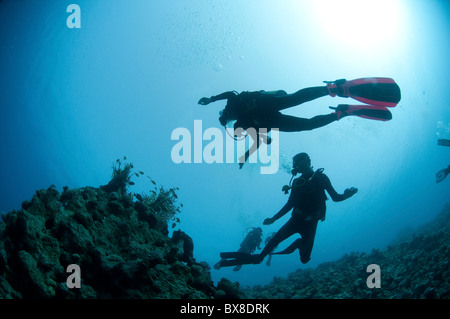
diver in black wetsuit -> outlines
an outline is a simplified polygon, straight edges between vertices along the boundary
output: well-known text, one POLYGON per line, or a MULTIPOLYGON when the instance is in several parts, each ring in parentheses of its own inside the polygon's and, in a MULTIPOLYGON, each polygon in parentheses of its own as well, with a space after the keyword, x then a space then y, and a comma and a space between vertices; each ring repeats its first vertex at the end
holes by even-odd
POLYGON ((292 209, 292 215, 288 222, 277 232, 267 244, 261 253, 252 255, 248 254, 222 253, 221 267, 232 266, 244 264, 256 264, 262 262, 265 256, 272 252, 275 247, 281 242, 296 233, 300 234, 301 238, 294 241, 289 247, 282 251, 274 254, 291 254, 295 249, 299 249, 300 257, 302 263, 306 263, 310 260, 310 256, 314 241, 318 220, 325 221, 326 199, 325 189, 331 197, 333 201, 337 202, 345 200, 354 195, 358 190, 352 187, 345 190, 343 194, 338 194, 333 187, 328 177, 323 173, 323 169, 314 171, 311 166, 311 162, 307 153, 299 153, 293 159, 293 175, 301 172, 302 175, 294 180, 291 187, 291 193, 288 201, 284 207, 275 215, 271 218, 265 219, 263 224, 268 226, 283 216, 292 209))
POLYGON ((269 131, 272 128, 277 128, 281 131, 288 132, 295 132, 315 129, 329 124, 337 120, 346 115, 342 110, 326 115, 321 115, 308 119, 281 114, 280 111, 330 94, 330 89, 326 86, 321 86, 302 89, 292 94, 288 94, 282 90, 271 92, 262 91, 252 92, 243 92, 239 94, 234 91, 225 92, 219 95, 208 98, 204 97, 199 100, 198 104, 205 105, 220 100, 227 99, 227 104, 225 108, 221 113, 219 120, 223 127, 230 121, 237 120, 234 125, 234 129, 241 128, 245 130, 251 127, 256 129, 265 128, 269 131))
POLYGON ((251 136, 255 143, 246 153, 243 159, 240 163, 240 169, 252 153, 258 149, 261 143, 270 144, 272 139, 259 130, 264 129, 266 133, 276 128, 280 131, 287 132, 296 132, 316 129, 327 125, 348 115, 352 115, 347 109, 347 105, 340 105, 336 108, 336 112, 325 115, 319 115, 309 119, 282 114, 280 111, 315 99, 332 94, 338 94, 338 88, 334 89, 327 86, 321 86, 302 89, 292 94, 288 94, 282 90, 267 92, 262 90, 253 92, 243 92, 239 94, 234 91, 229 91, 209 98, 205 97, 201 98, 197 103, 201 105, 206 105, 219 100, 227 100, 227 105, 220 113, 219 122, 225 127, 227 123, 236 120, 234 125, 235 137, 242 137, 243 135, 239 128, 246 130, 253 127, 256 131, 256 136, 251 136))
MULTIPOLYGON (((262 229, 259 227, 253 227, 253 229, 247 234, 245 238, 240 245, 240 250, 239 248, 238 253, 242 253, 251 254, 257 249, 261 249, 260 245, 262 241, 262 229)), ((217 263, 214 266, 215 269, 220 269, 222 260, 217 263)), ((232 270, 237 271, 241 269, 242 265, 238 265, 232 270)))

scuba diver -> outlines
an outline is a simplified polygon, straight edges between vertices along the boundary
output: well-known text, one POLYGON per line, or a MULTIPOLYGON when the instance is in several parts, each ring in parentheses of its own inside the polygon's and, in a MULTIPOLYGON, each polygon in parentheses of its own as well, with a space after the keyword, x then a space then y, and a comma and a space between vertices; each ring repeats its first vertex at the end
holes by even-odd
POLYGON ((225 127, 230 121, 236 121, 234 125, 234 138, 243 136, 240 128, 244 130, 254 128, 257 132, 256 137, 252 137, 257 145, 247 152, 243 162, 247 160, 251 153, 255 151, 261 143, 270 144, 271 139, 265 135, 272 129, 277 129, 284 132, 296 132, 316 129, 325 126, 346 116, 354 115, 369 119, 385 121, 392 119, 392 113, 385 107, 395 107, 401 98, 400 88, 392 78, 363 78, 349 81, 342 79, 334 81, 324 81, 325 86, 304 88, 292 94, 288 94, 282 90, 268 92, 263 90, 254 92, 243 92, 239 94, 232 90, 209 98, 203 97, 197 103, 203 106, 221 100, 227 100, 226 107, 220 112, 219 123, 225 127), (355 105, 341 104, 336 107, 329 107, 336 112, 324 115, 319 115, 309 119, 282 114, 280 111, 327 95, 343 97, 350 97, 370 105, 355 105), (260 134, 260 129, 264 129, 266 133, 260 134))
POLYGON ((288 247, 284 250, 272 254, 290 254, 298 248, 302 264, 309 261, 315 237, 318 220, 325 221, 326 203, 327 197, 325 191, 330 195, 333 201, 337 202, 345 200, 357 193, 358 189, 353 187, 345 189, 344 193, 340 194, 336 192, 327 176, 323 173, 323 169, 314 170, 311 166, 311 161, 307 153, 299 153, 293 157, 293 168, 292 173, 294 177, 297 173, 301 173, 301 176, 295 179, 290 186, 283 187, 283 191, 290 189, 291 191, 288 201, 282 209, 271 218, 264 219, 263 225, 270 225, 283 216, 292 209, 292 216, 288 221, 272 238, 266 245, 260 254, 251 254, 239 252, 224 252, 219 255, 223 258, 220 262, 220 267, 233 266, 247 264, 258 264, 262 262, 266 255, 272 252, 279 243, 296 233, 300 234, 301 238, 296 240, 288 247))
MULTIPOLYGON (((260 245, 262 241, 262 229, 259 227, 252 227, 252 231, 248 232, 246 236, 240 245, 240 250, 239 248, 238 253, 252 254, 256 249, 261 249, 260 245)), ((214 266, 215 269, 220 269, 222 260, 217 263, 214 266)), ((242 265, 238 265, 232 270, 237 271, 241 269, 242 265)))
MULTIPOLYGON (((443 169, 436 173, 436 183, 440 183, 441 182, 446 178, 449 173, 450 175, 450 165, 445 169, 443 169)), ((450 140, 446 139, 439 139, 438 141, 438 145, 445 146, 450 146, 450 140)))

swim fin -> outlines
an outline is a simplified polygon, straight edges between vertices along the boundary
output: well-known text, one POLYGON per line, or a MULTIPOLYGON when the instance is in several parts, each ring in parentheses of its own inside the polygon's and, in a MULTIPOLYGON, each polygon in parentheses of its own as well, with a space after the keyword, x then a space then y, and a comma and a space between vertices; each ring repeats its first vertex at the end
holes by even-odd
POLYGON ((225 252, 220 253, 221 258, 220 265, 217 269, 219 269, 222 267, 226 267, 242 265, 249 264, 257 264, 261 262, 259 254, 253 254, 238 252, 225 252))
POLYGON ((450 172, 450 165, 447 169, 443 169, 436 173, 436 183, 439 183, 443 181, 447 176, 450 172))
POLYGON ((385 107, 369 105, 355 105, 341 104, 336 107, 330 107, 330 109, 336 110, 336 114, 338 115, 338 120, 344 117, 349 115, 353 115, 368 119, 375 120, 384 121, 388 121, 392 119, 392 113, 385 107))
POLYGON ((341 97, 350 97, 361 102, 376 106, 395 107, 401 99, 401 92, 399 87, 393 79, 380 77, 373 77, 369 78, 361 78, 348 81, 344 79, 333 81, 324 81, 327 85, 330 96, 334 97, 337 95, 341 97))
POLYGON ((450 146, 450 140, 446 139, 438 139, 438 145, 443 146, 450 146))

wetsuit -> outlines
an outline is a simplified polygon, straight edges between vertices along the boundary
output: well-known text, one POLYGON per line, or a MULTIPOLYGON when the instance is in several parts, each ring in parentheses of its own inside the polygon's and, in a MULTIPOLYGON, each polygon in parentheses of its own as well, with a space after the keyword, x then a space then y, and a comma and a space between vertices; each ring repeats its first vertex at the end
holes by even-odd
MULTIPOLYGON (((248 233, 243 242, 241 243, 240 248, 238 252, 251 254, 252 253, 257 249, 261 249, 260 245, 262 241, 262 232, 261 228, 257 228, 248 233)), ((241 269, 242 265, 238 265, 232 270, 237 271, 241 269)))
POLYGON ((280 111, 330 94, 326 87, 310 87, 298 91, 292 94, 288 94, 284 91, 268 92, 263 91, 251 92, 242 92, 240 95, 233 91, 223 93, 217 96, 211 97, 212 102, 219 100, 227 99, 227 105, 223 112, 228 119, 238 119, 233 128, 242 128, 245 130, 251 127, 257 129, 266 128, 269 132, 271 128, 277 128, 281 131, 288 132, 292 132, 310 130, 327 125, 337 120, 337 115, 334 113, 316 116, 310 119, 301 118, 282 114, 280 111))
POLYGON ((338 194, 333 187, 328 177, 322 173, 321 169, 308 176, 302 176, 294 180, 290 196, 285 206, 272 218, 276 220, 280 218, 293 208, 292 215, 288 222, 277 232, 265 247, 259 256, 260 261, 268 254, 281 242, 296 233, 301 235, 301 240, 297 240, 283 252, 288 253, 292 252, 295 248, 299 248, 301 263, 307 263, 310 259, 310 255, 313 247, 316 231, 318 221, 325 219, 326 206, 325 202, 327 198, 325 193, 325 189, 335 202, 346 200, 349 196, 342 194, 338 194))

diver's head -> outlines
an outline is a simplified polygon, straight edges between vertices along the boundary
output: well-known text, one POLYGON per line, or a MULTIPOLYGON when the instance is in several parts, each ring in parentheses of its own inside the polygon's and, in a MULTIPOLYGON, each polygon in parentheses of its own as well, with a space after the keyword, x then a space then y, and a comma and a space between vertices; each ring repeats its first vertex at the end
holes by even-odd
POLYGON ((229 98, 227 104, 223 110, 219 112, 220 118, 219 116, 219 120, 222 126, 226 126, 229 122, 237 120, 237 115, 239 106, 237 100, 236 102, 236 98, 229 98))
POLYGON ((226 126, 228 122, 235 120, 237 119, 232 115, 232 114, 230 111, 225 108, 225 109, 219 112, 219 121, 222 126, 226 126))
POLYGON ((293 165, 292 174, 295 175, 298 173, 303 173, 310 169, 311 169, 311 160, 308 154, 303 152, 299 153, 293 157, 293 165))

